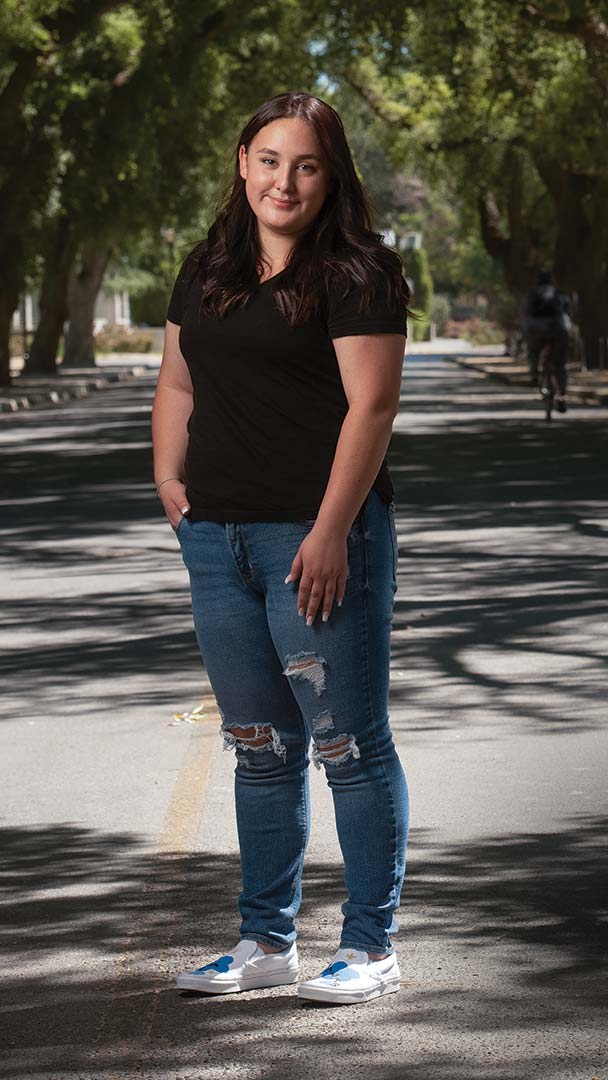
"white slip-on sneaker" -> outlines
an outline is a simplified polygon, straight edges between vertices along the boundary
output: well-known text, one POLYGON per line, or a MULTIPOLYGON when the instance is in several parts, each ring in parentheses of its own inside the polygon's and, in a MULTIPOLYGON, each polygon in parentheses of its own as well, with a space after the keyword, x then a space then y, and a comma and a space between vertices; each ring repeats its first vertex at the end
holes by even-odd
POLYGON ((242 939, 235 948, 215 961, 193 971, 178 974, 176 978, 176 988, 211 993, 231 993, 247 990, 296 983, 299 975, 299 963, 295 940, 286 950, 266 954, 255 940, 242 939))
POLYGON ((370 960, 367 952, 348 948, 339 948, 335 954, 330 965, 318 976, 300 983, 297 993, 299 997, 315 1001, 346 1004, 364 1002, 391 992, 399 991, 400 985, 400 974, 396 954, 392 953, 383 959, 375 961, 370 960))

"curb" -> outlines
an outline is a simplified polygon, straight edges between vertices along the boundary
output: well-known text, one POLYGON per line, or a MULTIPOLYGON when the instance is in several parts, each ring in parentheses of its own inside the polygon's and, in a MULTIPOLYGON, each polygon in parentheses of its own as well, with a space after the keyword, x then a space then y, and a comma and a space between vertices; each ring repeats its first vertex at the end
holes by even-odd
MULTIPOLYGON (((506 384, 523 387, 533 392, 534 388, 530 386, 529 378, 524 377, 512 372, 498 370, 494 363, 484 364, 479 362, 475 359, 459 357, 446 354, 443 359, 451 361, 466 369, 480 372, 489 377, 494 378, 506 384)), ((583 404, 608 407, 608 388, 595 389, 582 387, 575 384, 568 387, 568 399, 583 404)))
POLYGON ((13 413, 23 409, 36 408, 59 404, 66 401, 81 399, 93 391, 103 389, 121 383, 130 382, 150 373, 150 368, 143 366, 135 366, 115 371, 100 372, 99 368, 71 369, 69 374, 59 374, 53 378, 52 382, 44 378, 16 375, 14 384, 0 391, 0 413, 13 413))

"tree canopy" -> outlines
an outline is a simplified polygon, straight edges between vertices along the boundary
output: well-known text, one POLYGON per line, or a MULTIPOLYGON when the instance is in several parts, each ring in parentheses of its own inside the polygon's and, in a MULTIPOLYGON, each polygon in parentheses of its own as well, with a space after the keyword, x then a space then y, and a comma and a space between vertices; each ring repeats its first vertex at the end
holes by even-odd
POLYGON ((411 0, 409 5, 383 0, 372 8, 361 0, 263 0, 221 0, 212 8, 185 0, 6 0, 0 10, 0 193, 5 211, 0 228, 0 369, 8 376, 7 327, 26 277, 38 274, 50 319, 40 342, 49 354, 64 316, 68 277, 83 250, 102 249, 119 254, 169 224, 187 232, 189 225, 211 215, 232 161, 234 133, 262 100, 286 89, 310 89, 343 110, 355 155, 380 217, 422 214, 435 281, 485 273, 496 282, 496 266, 514 297, 521 296, 542 266, 553 266, 561 286, 576 294, 589 362, 594 363, 599 338, 608 334, 608 139, 608 4, 586 0, 411 0), (408 176, 422 178, 426 193, 417 210, 408 205, 408 176), (440 259, 442 216, 451 236, 447 257, 440 259))
POLYGON ((504 0, 414 0, 402 10, 401 45, 373 37, 366 46, 347 50, 328 43, 329 62, 340 80, 354 88, 385 126, 388 150, 395 167, 412 166, 433 185, 444 184, 457 196, 464 213, 475 211, 487 252, 501 263, 508 287, 517 295, 529 287, 541 267, 554 267, 559 284, 577 295, 589 363, 596 358, 599 338, 608 334, 608 139, 608 6, 602 3, 550 0, 536 4, 504 0))

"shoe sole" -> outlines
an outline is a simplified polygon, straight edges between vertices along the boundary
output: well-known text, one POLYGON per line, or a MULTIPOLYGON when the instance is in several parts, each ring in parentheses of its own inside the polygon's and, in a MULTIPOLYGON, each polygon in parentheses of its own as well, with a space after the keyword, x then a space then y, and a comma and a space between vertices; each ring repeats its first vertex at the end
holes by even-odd
POLYGON ((176 976, 176 987, 179 989, 218 994, 227 993, 234 993, 254 989, 293 984, 299 981, 299 971, 291 972, 270 974, 257 977, 253 976, 229 983, 203 979, 195 975, 184 974, 176 976))
POLYGON ((365 1002, 390 993, 400 991, 400 980, 391 980, 368 991, 362 991, 358 994, 338 991, 334 988, 321 989, 323 988, 301 986, 298 990, 297 996, 303 999, 332 1004, 353 1004, 365 1002))

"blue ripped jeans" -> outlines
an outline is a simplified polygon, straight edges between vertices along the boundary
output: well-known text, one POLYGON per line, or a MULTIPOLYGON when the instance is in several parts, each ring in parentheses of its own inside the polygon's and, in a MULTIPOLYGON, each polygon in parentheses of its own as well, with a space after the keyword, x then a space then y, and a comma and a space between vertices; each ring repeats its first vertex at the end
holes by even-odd
POLYGON ((382 953, 395 951, 390 935, 398 929, 395 917, 403 882, 409 819, 409 800, 406 778, 392 739, 388 713, 390 639, 398 557, 393 503, 387 506, 372 488, 347 537, 347 580, 342 608, 334 602, 328 622, 323 623, 321 606, 310 628, 297 612, 298 581, 284 584, 295 554, 315 521, 234 523, 181 520, 176 533, 190 580, 194 622, 198 644, 221 713, 224 747, 236 750, 235 798, 242 876, 239 910, 242 918, 240 936, 270 945, 288 946, 296 937, 295 918, 301 904, 303 863, 310 830, 308 755, 311 738, 313 763, 324 770, 332 793, 348 897, 343 906, 342 947, 382 953))

